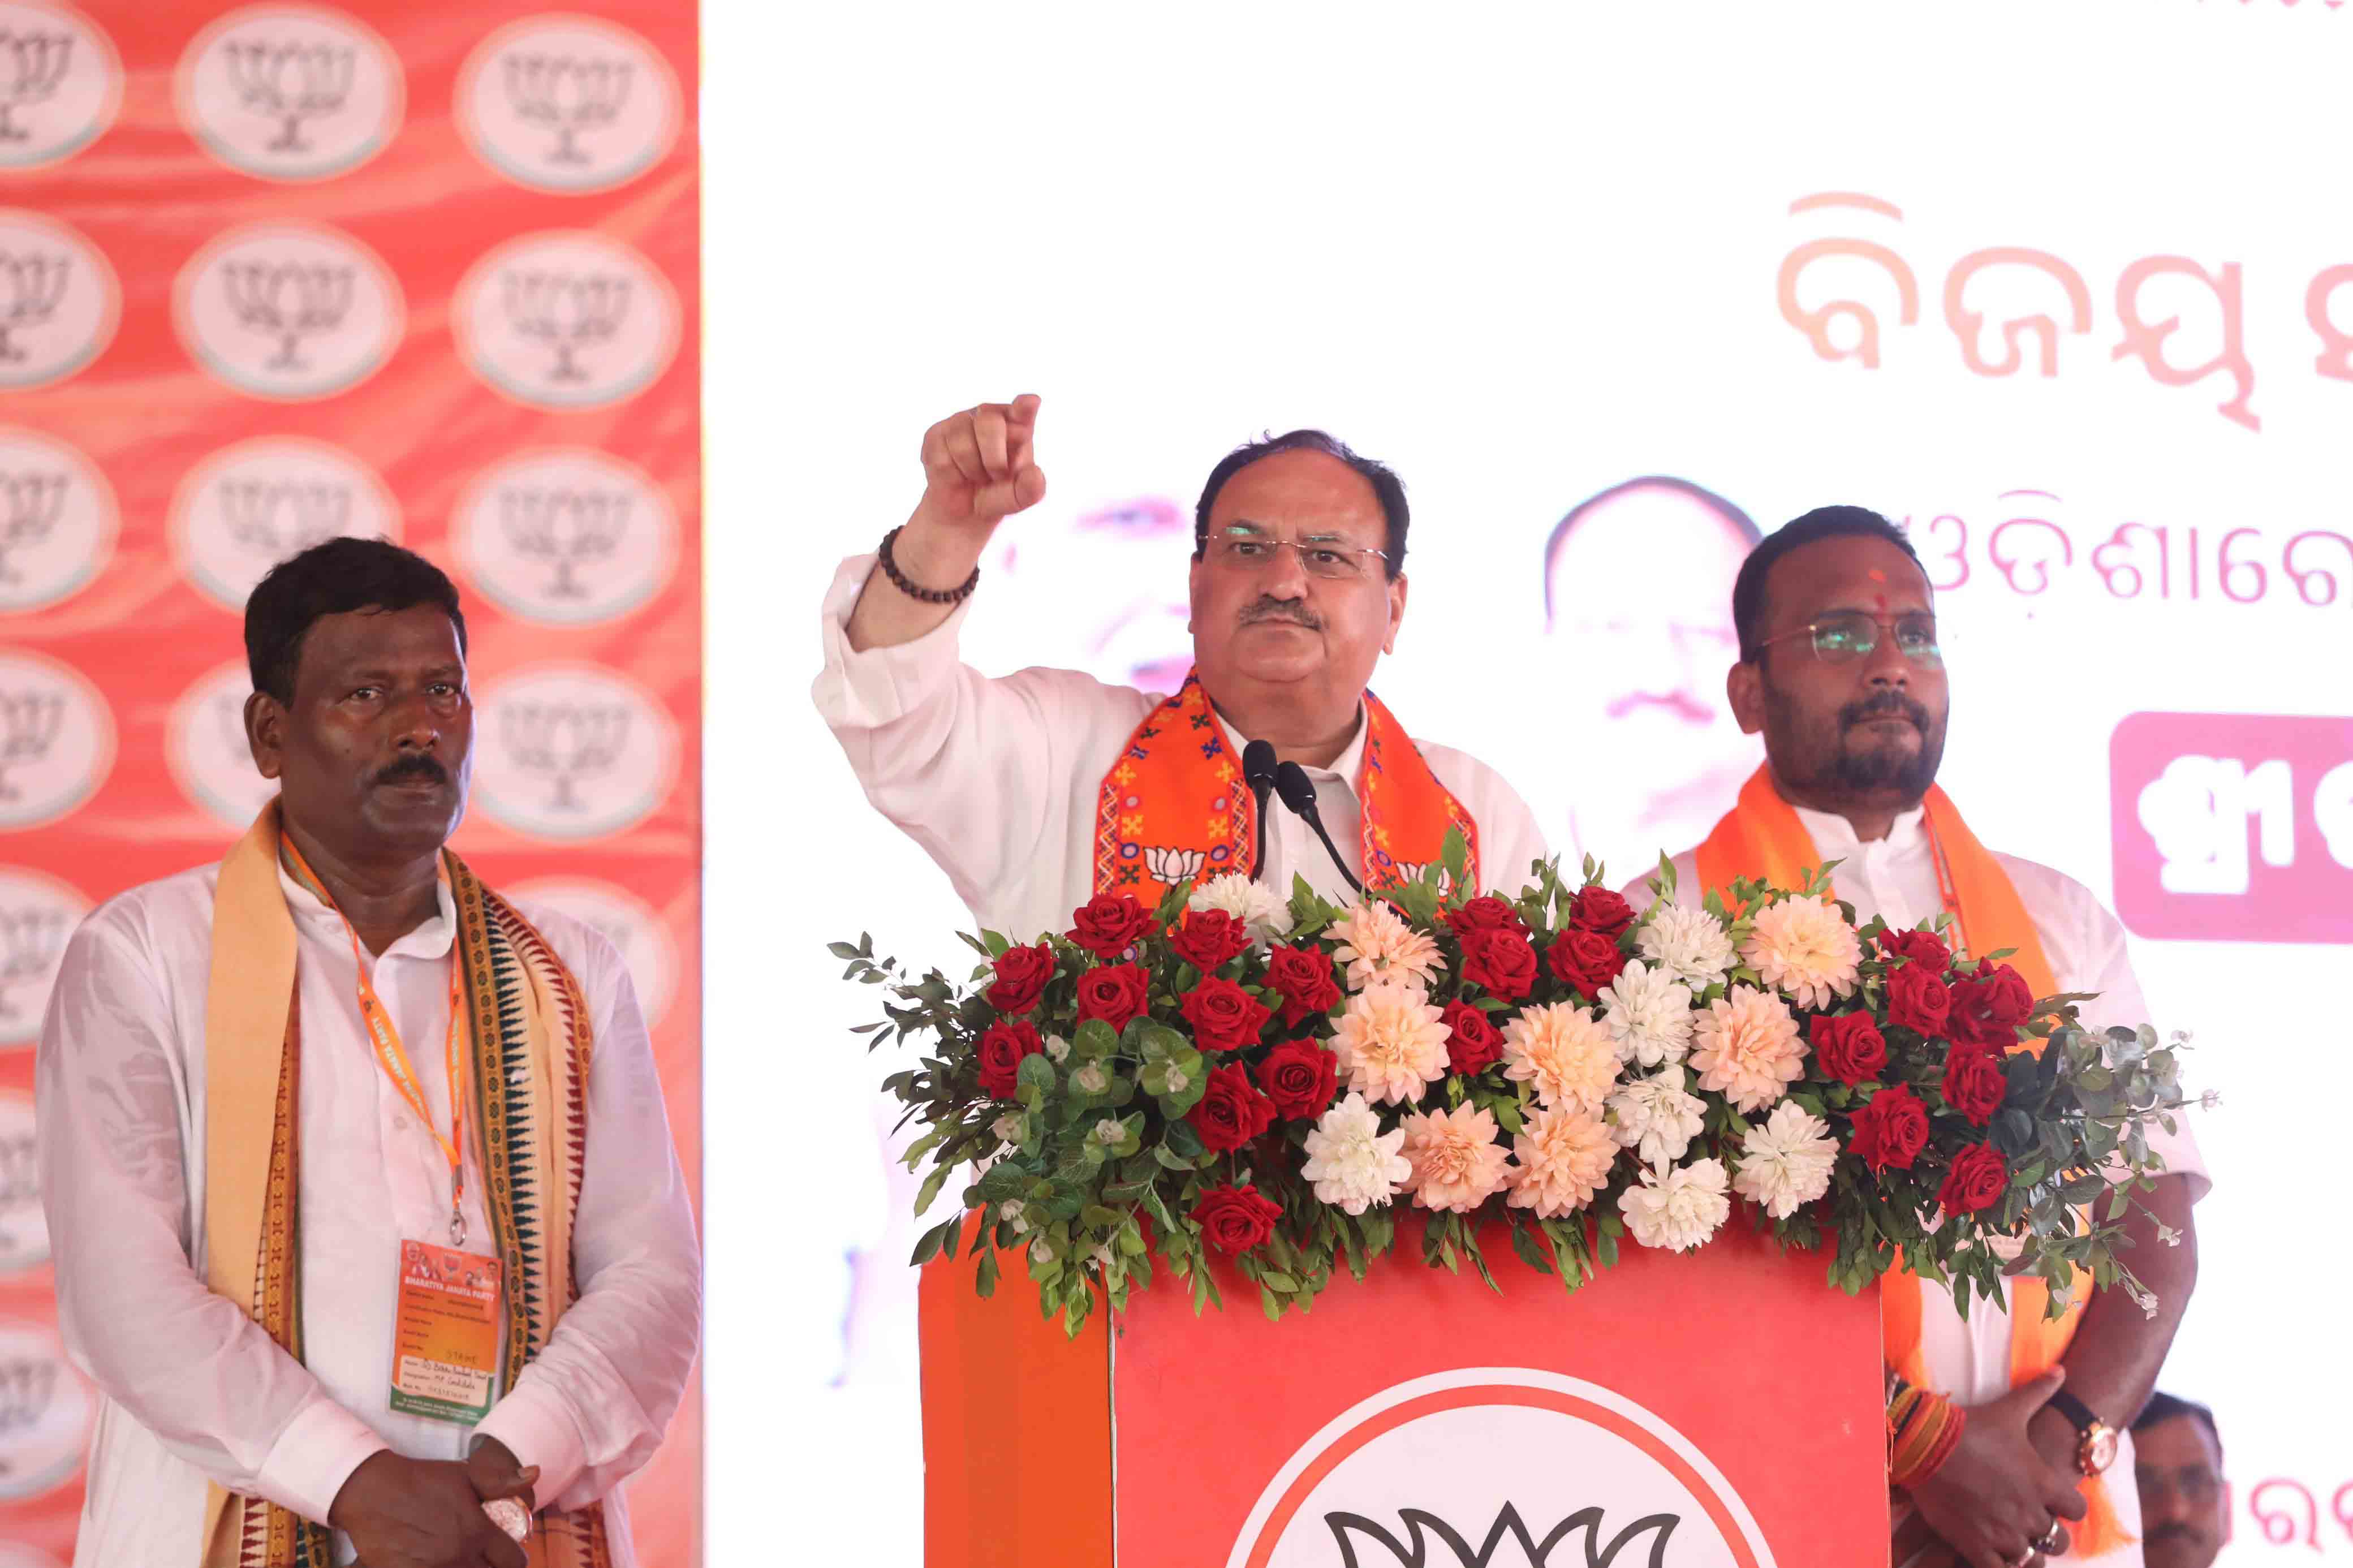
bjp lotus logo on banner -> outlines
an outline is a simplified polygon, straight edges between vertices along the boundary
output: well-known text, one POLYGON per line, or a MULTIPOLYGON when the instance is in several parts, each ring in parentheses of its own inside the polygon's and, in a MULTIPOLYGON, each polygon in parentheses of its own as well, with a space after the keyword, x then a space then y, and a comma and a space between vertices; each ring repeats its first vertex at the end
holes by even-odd
POLYGON ((36 1107, 31 1092, 13 1089, 0 1092, 0 1276, 20 1273, 46 1263, 50 1256, 48 1234, 40 1197, 35 1123, 36 1107))
POLYGON ((470 369, 496 390, 527 405, 554 410, 603 406, 640 393, 668 367, 679 342, 681 307, 666 278, 641 255, 624 244, 588 231, 548 231, 524 237, 490 253, 475 266, 457 290, 450 313, 460 355, 470 369))
MULTIPOLYGON (((0 867, 0 1047, 14 1048, 34 1045, 67 940, 92 906, 73 887, 23 867, 0 867)), ((5 1240, 0 1240, 0 1267, 6 1267, 5 1240)))
POLYGON ((79 1471, 95 1408, 90 1391, 68 1362, 55 1330, 22 1320, 0 1323, 0 1500, 38 1496, 68 1481, 79 1471))
POLYGON ((388 146, 401 123, 406 92, 398 58, 383 38, 363 22, 340 11, 304 5, 256 5, 233 12, 200 32, 182 56, 174 80, 179 117, 200 145, 227 165, 259 178, 286 182, 314 181, 347 174, 388 146))
POLYGON ((496 172, 527 187, 562 194, 582 194, 611 189, 643 174, 670 151, 681 121, 680 87, 668 63, 647 40, 617 26, 579 16, 548 16, 526 19, 499 30, 475 50, 461 70, 455 96, 458 123, 475 153, 496 172))
POLYGON ((113 269, 101 251, 79 233, 33 211, 0 208, 0 390, 26 390, 67 379, 93 362, 111 342, 120 320, 121 293, 113 269))
POLYGON ((98 689, 71 668, 26 650, 0 649, 0 831, 18 831, 41 826, 70 813, 94 795, 111 768, 116 741, 111 715, 98 689))
POLYGON ((648 1028, 658 1027, 673 996, 679 963, 675 945, 654 910, 630 891, 610 883, 586 879, 549 879, 523 882, 507 890, 520 905, 547 909, 577 921, 607 938, 620 954, 631 977, 648 1028))
POLYGON ((114 494, 98 468, 74 447, 36 432, 0 426, 0 613, 34 611, 69 597, 94 580, 111 557, 120 525, 114 494))
POLYGON ((119 110, 123 82, 122 68, 107 34, 92 21, 69 7, 30 0, 0 0, 0 169, 31 169, 60 162, 87 147, 108 129, 119 110))
POLYGON ((1397 1384, 1349 1409, 1310 1439, 1269 1482, 1229 1557, 1226 1568, 1772 1568, 1775 1559, 1749 1510, 1698 1447, 1651 1412, 1612 1390, 1564 1375, 1529 1369, 1487 1368, 1448 1372, 1397 1384))
POLYGON ((245 734, 244 708, 252 689, 246 662, 240 658, 216 667, 192 683, 173 705, 166 725, 166 759, 174 780, 185 795, 228 830, 243 830, 277 792, 277 784, 258 773, 245 734))
POLYGON ((451 518, 455 552, 483 594, 504 610, 526 619, 555 625, 583 625, 610 620, 637 608, 669 584, 677 556, 677 521, 665 494, 642 469, 587 447, 531 451, 479 475, 460 499, 451 518))
POLYGON ((191 357, 216 377, 249 395, 283 402, 316 399, 349 390, 378 371, 398 345, 404 326, 404 305, 396 278, 375 253, 347 235, 322 226, 259 225, 231 231, 205 247, 181 271, 174 285, 174 323, 191 357))
POLYGON ((341 447, 303 438, 276 436, 237 443, 204 458, 183 480, 174 498, 170 528, 182 567, 195 585, 222 607, 240 613, 253 588, 272 565, 335 536, 400 539, 403 522, 396 498, 371 468, 341 447))
POLYGON ((675 778, 679 758, 677 728, 661 704, 615 670, 583 665, 541 665, 512 675, 478 696, 473 800, 493 820, 518 832, 543 839, 572 840, 616 834, 638 824, 659 806, 675 778))

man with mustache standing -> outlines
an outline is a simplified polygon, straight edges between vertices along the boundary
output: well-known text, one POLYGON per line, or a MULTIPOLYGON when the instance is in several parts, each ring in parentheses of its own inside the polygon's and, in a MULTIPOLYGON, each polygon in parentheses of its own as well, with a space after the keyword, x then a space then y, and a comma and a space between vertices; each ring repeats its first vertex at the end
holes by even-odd
POLYGON ((992 680, 959 662, 956 639, 984 546, 998 522, 1044 496, 1034 443, 1039 399, 1026 396, 959 413, 931 426, 922 445, 926 489, 912 515, 873 554, 846 561, 826 596, 817 701, 878 810, 923 845, 984 926, 1020 941, 1063 928, 1090 896, 1133 896, 1149 910, 1172 885, 1240 872, 1285 897, 1295 873, 1336 900, 1352 898, 1345 876, 1377 889, 1439 860, 1450 827, 1469 840, 1476 886, 1517 890, 1546 846, 1522 799, 1492 770, 1457 750, 1416 743, 1366 687, 1380 654, 1391 650, 1406 608, 1407 501, 1397 476, 1319 431, 1303 430, 1242 446, 1215 467, 1196 509, 1188 588, 1194 671, 1169 697, 1102 683, 1077 672, 1035 669, 992 680), (1257 804, 1241 771, 1244 748, 1258 740, 1304 770, 1337 860, 1296 814, 1271 805, 1260 858, 1257 804))
MULTIPOLYGON (((1796 887, 1810 868, 1833 863, 1834 891, 1865 923, 1877 914, 1900 931, 1948 913, 1947 937, 1972 957, 2004 951, 2037 996, 2096 992, 2083 1016, 2094 1028, 2147 1019, 2121 925, 2083 885, 2046 867, 1984 848, 1935 782, 1944 746, 1949 694, 1929 583, 1905 534, 1876 511, 1832 506, 1805 514, 1766 539, 1743 564, 1733 595, 1740 657, 1727 676, 1728 698, 1744 731, 1763 735, 1767 759, 1706 841, 1673 862, 1680 902, 1746 876, 1796 887)), ((2196 1279, 2193 1203, 2211 1185, 2187 1130, 2150 1137, 2168 1170, 2130 1214, 2131 1265, 2155 1297, 2148 1303, 2081 1281, 2066 1315, 2045 1326, 2046 1285, 2039 1279, 2006 1280, 2003 1310, 1977 1306, 1964 1321, 1945 1290, 1898 1270, 1882 1283, 1891 1394, 1907 1385, 1959 1412, 1959 1443, 1933 1472, 1898 1474, 1894 1563, 2018 1568, 2047 1559, 2137 1568, 2142 1562, 2131 1437, 2122 1430, 2148 1396, 2196 1279)))
POLYGON ((644 1024, 618 953, 579 921, 508 904, 445 849, 465 807, 473 731, 463 618, 449 579, 420 557, 380 541, 335 538, 280 564, 246 606, 250 752, 281 792, 222 863, 131 889, 93 912, 66 949, 38 1047, 41 1183, 68 1348, 103 1394, 76 1558, 82 1568, 363 1563, 369 1568, 576 1568, 636 1561, 617 1485, 650 1458, 680 1403, 699 1338, 699 1251, 644 1024))
POLYGON ((2160 1391, 2153 1395, 2132 1425, 2147 1568, 2210 1568, 2231 1536, 2230 1490, 2223 1475, 2223 1452, 2213 1412, 2204 1405, 2160 1391))

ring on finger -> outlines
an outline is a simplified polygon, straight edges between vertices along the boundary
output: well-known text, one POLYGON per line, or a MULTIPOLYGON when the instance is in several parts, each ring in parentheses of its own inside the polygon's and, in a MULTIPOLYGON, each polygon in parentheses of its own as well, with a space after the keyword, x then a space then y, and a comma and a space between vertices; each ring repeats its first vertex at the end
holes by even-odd
POLYGON ((2070 1538, 2063 1524, 2054 1519, 2049 1530, 2034 1544, 2036 1550, 2042 1553, 2055 1556, 2064 1552, 2069 1544, 2070 1538))

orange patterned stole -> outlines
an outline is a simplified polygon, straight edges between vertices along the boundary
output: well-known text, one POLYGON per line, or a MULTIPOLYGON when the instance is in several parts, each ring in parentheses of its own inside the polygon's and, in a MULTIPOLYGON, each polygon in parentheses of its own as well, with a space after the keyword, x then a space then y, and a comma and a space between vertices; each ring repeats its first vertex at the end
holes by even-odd
MULTIPOLYGON (((1155 709, 1138 727, 1101 784, 1092 886, 1097 892, 1128 892, 1149 910, 1176 884, 1235 872, 1255 877, 1256 801, 1242 777, 1240 755, 1230 747, 1198 678, 1189 675, 1179 690, 1155 709)), ((1368 690, 1364 697, 1366 738, 1355 786, 1362 809, 1361 848, 1366 886, 1373 890, 1418 877, 1425 866, 1441 861, 1446 832, 1457 827, 1467 842, 1472 886, 1480 888, 1478 828, 1469 811, 1442 785, 1391 712, 1368 690)))
MULTIPOLYGON (((2061 990, 2028 912, 2005 871, 1971 832, 1945 792, 1932 784, 1924 802, 1934 853, 1942 858, 1954 907, 1948 910, 1969 955, 2015 949, 2005 963, 2016 969, 2039 1000, 2061 990)), ((1757 878, 1781 888, 1799 888, 1822 859, 1801 819, 1773 786, 1767 768, 1761 766, 1744 785, 1735 809, 1721 819, 1696 853, 1700 890, 1725 890, 1736 879, 1757 878)), ((2011 1386, 2029 1383, 2060 1362, 2076 1332, 2090 1292, 2091 1279, 2078 1270, 2064 1313, 2048 1319, 2049 1285, 2040 1278, 2011 1278, 2011 1386)), ((1934 1389, 1923 1350, 1921 1280, 1900 1263, 1882 1279, 1883 1342, 1886 1363, 1915 1386, 1934 1389)), ((2129 1542, 2097 1477, 2086 1479, 2080 1487, 2091 1511, 2071 1529, 2077 1556, 2096 1556, 2129 1542)))

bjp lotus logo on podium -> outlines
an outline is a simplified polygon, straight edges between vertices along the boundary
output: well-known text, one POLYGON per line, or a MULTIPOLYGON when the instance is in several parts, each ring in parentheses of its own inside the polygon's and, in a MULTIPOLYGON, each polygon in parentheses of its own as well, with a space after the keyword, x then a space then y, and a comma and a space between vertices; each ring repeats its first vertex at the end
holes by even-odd
POLYGON ((78 450, 52 437, 27 430, 0 427, 0 612, 23 613, 40 609, 71 596, 94 580, 111 556, 120 526, 115 499, 100 470, 78 450))
MULTIPOLYGON (((0 1091, 0 1275, 20 1273, 46 1263, 50 1255, 48 1234, 40 1197, 34 1100, 28 1090, 0 1091)), ((0 914, 0 941, 6 936, 5 914, 0 914)))
POLYGON ((29 390, 67 379, 95 361, 112 340, 120 317, 120 288, 104 253, 79 232, 31 210, 0 208, 0 390, 29 390))
POLYGON ((679 749, 677 727, 659 702, 617 671, 582 665, 543 665, 522 670, 481 693, 477 703, 474 800, 493 821, 533 837, 572 841, 617 833, 638 823, 659 807, 675 779, 679 749))
POLYGON ((461 358, 493 388, 527 405, 554 410, 596 407, 621 401, 642 390, 666 370, 678 346, 681 307, 667 280, 644 257, 619 242, 586 231, 554 231, 529 236, 495 249, 476 265, 458 289, 451 313, 461 358))
POLYGON ((400 342, 406 312, 397 281, 381 258, 353 237, 322 226, 259 225, 230 231, 207 245, 180 272, 174 287, 174 321, 186 352, 208 373, 249 395, 278 401, 304 401, 333 395, 360 384, 382 368, 400 342))
POLYGON ((0 1500, 18 1500, 39 1495, 65 1483, 79 1471, 94 1414, 94 1399, 78 1373, 69 1366, 56 1331, 43 1325, 23 1321, 0 1323, 0 1500))
POLYGON ((453 540, 459 558, 482 593, 509 613, 543 624, 575 626, 611 621, 638 607, 667 585, 676 563, 678 524, 667 496, 650 476, 631 465, 591 448, 560 448, 530 452, 506 460, 478 477, 462 495, 452 515, 453 540))
POLYGON ((298 437, 270 437, 237 443, 206 457, 183 479, 174 496, 170 530, 182 568, 197 589, 223 608, 240 613, 248 595, 270 567, 300 552, 338 535, 401 539, 402 519, 396 500, 379 476, 358 458, 338 447, 298 437))
POLYGON ((550 16, 528 19, 500 30, 475 50, 461 70, 455 99, 459 126, 478 156, 499 174, 525 186, 560 194, 585 194, 614 188, 641 174, 669 152, 680 129, 681 94, 669 64, 649 41, 624 28, 583 16, 550 16))
POLYGON ((1776 1560, 1747 1508, 1696 1444, 1641 1405, 1616 1392, 1578 1379, 1529 1368, 1466 1368, 1403 1382, 1349 1408, 1302 1447, 1268 1484, 1228 1559, 1228 1568, 1768 1568, 1776 1560))
POLYGON ((213 156, 241 173, 278 182, 309 182, 337 176, 363 165, 389 145, 403 119, 406 91, 397 57, 385 40, 363 22, 340 11, 304 5, 254 5, 230 14, 199 33, 183 54, 174 80, 178 110, 190 133, 213 156))
POLYGON ((68 159, 95 141, 111 123, 120 107, 123 78, 120 62, 105 31, 73 8, 42 0, 0 0, 0 169, 38 168, 68 159))
POLYGON ((73 668, 27 650, 0 650, 0 833, 40 826, 77 809, 96 793, 112 766, 115 741, 112 716, 98 689, 73 668))

